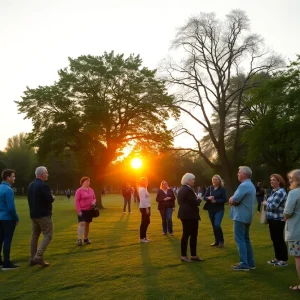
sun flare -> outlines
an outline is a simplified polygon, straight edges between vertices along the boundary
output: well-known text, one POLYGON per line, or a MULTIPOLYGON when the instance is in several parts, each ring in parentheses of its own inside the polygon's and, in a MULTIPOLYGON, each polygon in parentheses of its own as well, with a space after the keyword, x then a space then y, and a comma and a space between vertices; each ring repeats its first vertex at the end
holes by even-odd
POLYGON ((131 162, 131 166, 135 169, 139 169, 142 165, 142 163, 141 159, 137 158, 134 158, 131 162))

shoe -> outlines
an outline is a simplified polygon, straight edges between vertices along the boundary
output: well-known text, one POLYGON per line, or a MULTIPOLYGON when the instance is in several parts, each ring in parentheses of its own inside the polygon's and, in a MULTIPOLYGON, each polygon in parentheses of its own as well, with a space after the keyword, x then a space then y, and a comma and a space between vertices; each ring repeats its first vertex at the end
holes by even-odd
POLYGON ((288 263, 285 261, 279 261, 273 265, 276 266, 281 267, 288 266, 288 263))
POLYGON ((251 270, 255 270, 257 268, 255 266, 251 266, 251 268, 249 265, 249 269, 251 270))
POLYGON ((9 264, 3 264, 2 269, 3 271, 10 270, 15 270, 15 269, 19 268, 19 266, 14 264, 11 262, 7 263, 9 264))
POLYGON ((216 247, 220 248, 224 248, 224 243, 218 243, 220 244, 216 247))
POLYGON ((78 244, 76 245, 81 246, 82 246, 82 239, 78 239, 78 244))
POLYGON ((126 212, 123 212, 124 215, 126 212))
POLYGON ((197 256, 195 257, 191 257, 191 260, 194 261, 200 261, 201 262, 205 260, 197 256))
POLYGON ((140 239, 140 242, 143 243, 149 243, 149 239, 148 241, 145 237, 144 239, 140 239))
POLYGON ((275 259, 273 259, 269 261, 266 263, 273 265, 279 262, 279 260, 275 259))
POLYGON ((188 263, 191 263, 193 261, 187 257, 181 257, 181 261, 188 263))
POLYGON ((215 242, 212 244, 209 245, 211 246, 218 246, 219 244, 215 242))
POLYGON ((151 240, 146 237, 145 239, 149 242, 151 242, 149 241, 151 240))
POLYGON ((170 233, 170 236, 174 236, 174 234, 172 233, 170 233))
POLYGON ((166 235, 165 231, 164 233, 163 231, 162 235, 166 235))
POLYGON ((129 213, 132 214, 132 212, 129 213))
POLYGON ((84 238, 84 243, 87 244, 91 244, 91 242, 87 237, 85 240, 84 238))
POLYGON ((30 260, 30 266, 39 265, 41 265, 43 267, 48 267, 50 264, 42 259, 43 258, 34 258, 30 260))
POLYGON ((238 264, 234 266, 232 266, 232 270, 237 271, 249 271, 249 267, 243 267, 239 264, 238 264))

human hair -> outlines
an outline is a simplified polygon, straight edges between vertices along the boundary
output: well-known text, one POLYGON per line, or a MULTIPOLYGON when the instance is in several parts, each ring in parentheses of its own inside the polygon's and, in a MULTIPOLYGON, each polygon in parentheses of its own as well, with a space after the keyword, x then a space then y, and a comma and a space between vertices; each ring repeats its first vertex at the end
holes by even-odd
POLYGON ((246 178, 251 178, 252 176, 252 170, 247 166, 240 166, 239 169, 240 170, 248 177, 246 178))
POLYGON ((284 188, 285 186, 285 181, 281 175, 277 174, 273 174, 270 176, 270 180, 273 176, 279 183, 280 185, 280 187, 284 188))
POLYGON ((146 188, 148 181, 149 180, 145 177, 141 177, 140 180, 140 185, 141 187, 145 187, 146 188))
POLYGON ((90 180, 90 178, 86 176, 85 176, 81 178, 80 181, 80 185, 84 185, 83 184, 86 180, 90 180))
POLYGON ((222 186, 224 186, 224 182, 221 177, 220 175, 216 174, 214 176, 213 174, 212 180, 214 177, 218 178, 220 186, 224 187, 222 186))
POLYGON ((187 173, 185 174, 184 174, 181 180, 181 184, 184 185, 190 184, 189 183, 189 181, 193 179, 195 179, 195 175, 194 175, 191 173, 187 173))
POLYGON ((169 188, 168 184, 166 180, 162 180, 161 184, 160 185, 160 189, 164 188, 163 187, 163 183, 166 183, 168 188, 169 188))
POLYGON ((15 172, 13 169, 7 169, 3 170, 3 171, 1 175, 2 180, 5 181, 8 179, 6 178, 13 176, 11 175, 16 173, 15 172))
POLYGON ((40 177, 43 173, 47 171, 47 168, 43 166, 38 166, 40 167, 37 167, 35 171, 35 175, 36 177, 40 177))
POLYGON ((296 188, 300 187, 300 169, 296 169, 289 172, 288 176, 292 179, 292 185, 291 183, 290 188, 291 190, 296 188))

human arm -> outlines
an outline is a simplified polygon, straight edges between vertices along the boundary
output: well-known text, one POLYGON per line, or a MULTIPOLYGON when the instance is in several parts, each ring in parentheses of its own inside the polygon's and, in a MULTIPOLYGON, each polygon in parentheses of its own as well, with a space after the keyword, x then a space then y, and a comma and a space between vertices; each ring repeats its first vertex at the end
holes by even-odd
POLYGON ((42 184, 41 189, 41 193, 44 200, 45 201, 49 203, 50 204, 52 204, 53 203, 55 198, 51 193, 50 187, 46 184, 42 184))
POLYGON ((139 191, 140 207, 141 208, 147 208, 148 206, 146 196, 146 189, 144 188, 140 188, 139 191))
POLYGON ((16 222, 19 222, 19 217, 16 211, 14 199, 14 192, 10 188, 6 191, 5 196, 5 198, 9 214, 11 215, 16 222))
POLYGON ((272 210, 278 208, 282 202, 283 201, 286 199, 286 194, 284 190, 282 189, 276 191, 268 198, 267 203, 266 205, 268 210, 272 210))
POLYGON ((210 196, 211 192, 211 187, 210 187, 208 188, 207 188, 204 196, 204 200, 207 201, 211 201, 210 197, 211 195, 210 196))
POLYGON ((298 196, 296 192, 295 194, 295 191, 290 191, 288 195, 287 199, 283 213, 283 214, 286 220, 287 219, 291 218, 295 210, 296 204, 298 203, 296 202, 300 200, 299 194, 298 196))
POLYGON ((75 194, 75 202, 77 214, 80 216, 82 215, 80 204, 81 193, 79 189, 78 189, 75 194))
POLYGON ((247 194, 248 190, 247 186, 242 183, 243 184, 240 184, 232 197, 230 197, 229 202, 232 205, 239 205, 242 200, 245 196, 247 194))
POLYGON ((226 189, 223 187, 221 187, 220 194, 217 196, 219 197, 214 199, 216 203, 221 204, 226 203, 227 199, 226 189))
POLYGON ((163 200, 167 197, 166 196, 165 194, 161 192, 161 189, 159 189, 156 196, 156 202, 160 203, 158 202, 163 202, 166 200, 163 200))

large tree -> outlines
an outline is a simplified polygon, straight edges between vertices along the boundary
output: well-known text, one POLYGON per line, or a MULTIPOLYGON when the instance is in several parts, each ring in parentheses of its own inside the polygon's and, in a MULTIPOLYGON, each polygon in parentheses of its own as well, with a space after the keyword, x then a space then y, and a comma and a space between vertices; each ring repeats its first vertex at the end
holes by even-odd
POLYGON ((122 153, 122 149, 130 144, 139 143, 145 147, 156 148, 166 147, 172 145, 172 133, 167 129, 166 122, 171 116, 177 117, 178 113, 177 107, 172 108, 173 96, 168 95, 163 81, 156 79, 156 70, 150 70, 142 65, 140 56, 132 55, 126 58, 122 55, 116 55, 112 52, 105 53, 101 56, 81 56, 75 59, 69 58, 69 67, 58 71, 59 80, 50 86, 40 86, 34 89, 27 87, 22 100, 17 102, 20 113, 25 113, 25 117, 33 121, 33 129, 28 139, 32 146, 38 147, 38 155, 43 156, 51 152, 59 153, 66 150, 72 151, 76 154, 82 173, 93 177, 93 182, 97 181, 96 188, 100 189, 102 179, 108 164, 113 161, 122 153), (167 105, 171 109, 164 109, 167 105))
POLYGON ((234 185, 234 169, 236 164, 235 159, 240 149, 239 145, 241 133, 241 118, 244 112, 243 101, 243 94, 254 85, 253 78, 258 73, 267 75, 281 65, 281 59, 266 49, 262 39, 259 35, 250 32, 250 21, 244 12, 239 10, 233 10, 226 17, 224 21, 219 20, 214 13, 203 13, 198 17, 190 18, 185 25, 180 28, 173 43, 174 49, 179 51, 176 55, 183 57, 180 61, 168 60, 163 67, 165 77, 173 87, 178 87, 177 94, 177 101, 172 105, 178 108, 195 124, 194 131, 187 128, 181 128, 179 132, 191 136, 195 142, 195 147, 181 148, 197 153, 206 161, 207 165, 223 175, 227 186, 231 192, 234 185), (201 140, 201 133, 209 135, 209 142, 214 153, 211 156, 211 151, 206 151, 207 139, 201 140), (227 133, 229 128, 233 146, 228 147, 226 141, 227 133))

